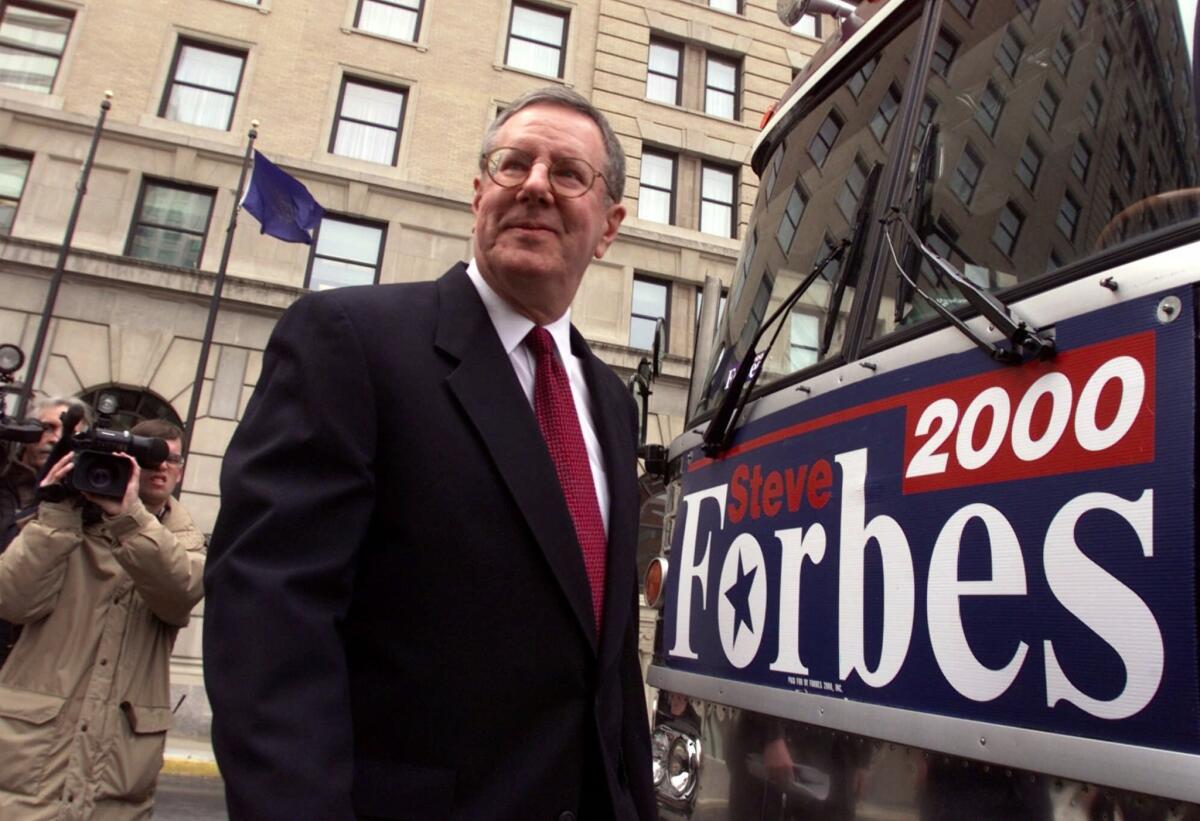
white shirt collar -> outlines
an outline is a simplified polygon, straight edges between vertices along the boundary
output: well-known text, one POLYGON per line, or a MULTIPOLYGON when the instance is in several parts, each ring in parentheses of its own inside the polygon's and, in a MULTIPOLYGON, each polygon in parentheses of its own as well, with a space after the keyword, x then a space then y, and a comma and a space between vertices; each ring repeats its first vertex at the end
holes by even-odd
MULTIPOLYGON (((477 290, 505 351, 509 356, 522 343, 535 324, 528 318, 518 312, 498 294, 492 288, 483 278, 473 257, 467 265, 467 274, 477 290)), ((569 307, 567 311, 555 321, 543 326, 552 336, 564 363, 572 355, 570 341, 570 321, 571 311, 569 307)))

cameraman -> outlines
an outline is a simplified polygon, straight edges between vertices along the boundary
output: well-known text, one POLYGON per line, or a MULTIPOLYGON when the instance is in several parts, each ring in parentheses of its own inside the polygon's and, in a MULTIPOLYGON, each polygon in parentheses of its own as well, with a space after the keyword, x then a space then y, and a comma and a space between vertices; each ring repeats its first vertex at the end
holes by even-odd
POLYGON ((92 419, 91 408, 76 398, 42 398, 35 402, 30 416, 42 425, 43 432, 39 441, 15 450, 15 457, 0 465, 0 551, 15 535, 13 528, 23 517, 17 515, 29 509, 34 505, 37 482, 36 476, 43 466, 50 452, 62 436, 62 414, 72 407, 77 407, 81 411, 84 421, 81 427, 85 429, 90 426, 92 419))
MULTIPOLYGON (((205 547, 201 535, 180 503, 170 496, 182 473, 181 431, 163 421, 146 421, 132 428, 134 434, 167 439, 170 456, 155 469, 141 469, 130 456, 132 472, 122 499, 76 494, 60 502, 42 501, 35 516, 0 557, 0 617, 26 625, 7 664, 0 672, 0 818, 47 817, 82 819, 97 817, 144 818, 150 815, 171 711, 169 703, 169 658, 178 628, 187 624, 191 610, 201 597, 205 547)), ((66 455, 51 468, 41 485, 68 484, 75 454, 66 455)))
MULTIPOLYGON (((35 503, 37 481, 36 477, 62 433, 62 416, 69 408, 77 407, 82 415, 84 428, 90 426, 92 415, 89 407, 76 398, 43 398, 34 403, 31 416, 41 424, 43 432, 39 441, 13 451, 15 458, 5 459, 0 468, 0 553, 15 536, 20 525, 32 515, 35 503)), ((0 666, 2 666, 19 635, 20 627, 0 620, 0 666)))

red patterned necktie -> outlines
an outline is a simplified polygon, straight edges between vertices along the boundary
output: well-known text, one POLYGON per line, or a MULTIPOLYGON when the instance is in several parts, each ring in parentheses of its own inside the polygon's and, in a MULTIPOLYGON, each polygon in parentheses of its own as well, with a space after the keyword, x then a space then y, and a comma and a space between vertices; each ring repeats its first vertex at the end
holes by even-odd
POLYGON ((566 372, 556 353, 555 345, 550 333, 543 328, 535 326, 524 340, 536 358, 534 404, 537 420, 555 466, 580 546, 591 589, 593 609, 598 636, 602 619, 606 556, 606 537, 588 456, 566 372))

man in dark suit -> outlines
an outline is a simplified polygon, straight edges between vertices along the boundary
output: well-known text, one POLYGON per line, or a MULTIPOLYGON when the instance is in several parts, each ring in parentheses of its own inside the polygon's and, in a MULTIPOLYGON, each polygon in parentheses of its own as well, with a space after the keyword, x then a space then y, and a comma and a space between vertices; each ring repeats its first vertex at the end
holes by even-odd
POLYGON ((434 282, 336 290, 304 297, 283 315, 266 350, 260 382, 223 462, 221 514, 214 530, 206 576, 205 673, 213 711, 213 738, 233 819, 647 819, 655 816, 647 721, 637 649, 635 413, 621 381, 593 355, 569 321, 569 306, 590 260, 606 252, 623 220, 624 156, 604 117, 573 91, 552 87, 518 98, 488 130, 475 187, 475 258, 434 282))

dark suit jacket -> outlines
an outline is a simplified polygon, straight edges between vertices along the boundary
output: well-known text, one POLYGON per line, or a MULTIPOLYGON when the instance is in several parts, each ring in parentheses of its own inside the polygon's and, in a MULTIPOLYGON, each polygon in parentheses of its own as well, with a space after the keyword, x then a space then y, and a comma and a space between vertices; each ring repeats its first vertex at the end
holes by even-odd
POLYGON ((654 815, 647 722, 637 652, 635 413, 627 391, 572 328, 572 347, 583 359, 610 482, 610 528, 603 632, 596 636, 586 573, 566 505, 536 420, 482 304, 461 263, 436 282, 336 290, 304 297, 283 315, 266 350, 260 381, 224 459, 221 509, 207 557, 204 646, 206 682, 213 709, 213 739, 233 819, 341 819, 359 817, 434 819, 557 819, 566 811, 582 819, 649 818, 654 815))

